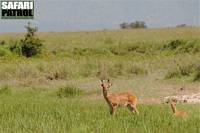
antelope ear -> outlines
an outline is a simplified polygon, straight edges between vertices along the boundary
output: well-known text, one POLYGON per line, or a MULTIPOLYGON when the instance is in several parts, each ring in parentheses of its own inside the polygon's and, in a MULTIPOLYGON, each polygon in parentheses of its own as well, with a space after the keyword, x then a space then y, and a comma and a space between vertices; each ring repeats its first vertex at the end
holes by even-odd
POLYGON ((172 97, 171 101, 176 103, 177 101, 177 99, 173 98, 172 97))

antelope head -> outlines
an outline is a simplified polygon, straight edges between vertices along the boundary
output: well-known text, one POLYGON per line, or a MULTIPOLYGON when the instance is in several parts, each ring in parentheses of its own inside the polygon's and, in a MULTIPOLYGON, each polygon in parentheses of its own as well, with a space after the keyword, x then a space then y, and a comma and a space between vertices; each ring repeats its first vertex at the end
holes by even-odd
POLYGON ((173 99, 169 102, 173 105, 176 106, 177 100, 178 99, 173 99))
POLYGON ((101 86, 103 90, 107 91, 112 85, 112 82, 111 84, 109 79, 107 79, 107 83, 104 82, 104 80, 101 80, 101 86))

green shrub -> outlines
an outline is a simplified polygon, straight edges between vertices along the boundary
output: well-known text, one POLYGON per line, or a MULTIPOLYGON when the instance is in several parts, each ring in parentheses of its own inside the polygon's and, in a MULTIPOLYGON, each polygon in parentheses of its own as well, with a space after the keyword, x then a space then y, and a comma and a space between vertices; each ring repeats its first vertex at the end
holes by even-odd
POLYGON ((199 81, 200 77, 200 64, 196 63, 197 64, 193 64, 181 65, 177 68, 169 71, 168 72, 165 76, 166 79, 176 78, 187 77, 192 77, 193 81, 199 81))
POLYGON ((30 57, 38 54, 41 53, 41 48, 42 44, 40 40, 36 38, 31 38, 28 40, 21 40, 21 44, 22 54, 23 55, 27 57, 30 57))
POLYGON ((193 81, 200 81, 200 65, 199 65, 196 70, 193 77, 193 81))
POLYGON ((177 52, 186 53, 192 52, 195 53, 200 51, 200 46, 197 41, 186 41, 188 42, 184 43, 185 44, 181 46, 183 47, 179 47, 177 50, 177 52))
POLYGON ((37 38, 35 34, 35 33, 37 30, 36 26, 35 28, 31 27, 30 23, 29 22, 27 26, 25 26, 25 27, 27 31, 26 35, 25 33, 25 38, 20 40, 21 41, 11 41, 10 44, 10 51, 11 51, 20 55, 26 56, 27 57, 31 57, 41 53, 41 50, 43 41, 37 38))
POLYGON ((185 43, 183 40, 177 40, 179 39, 175 40, 174 40, 165 45, 164 44, 164 49, 167 50, 176 50, 177 48, 185 43))
POLYGON ((19 42, 20 41, 14 40, 16 41, 11 40, 9 43, 9 47, 10 51, 19 55, 22 55, 22 48, 19 42))
POLYGON ((36 33, 37 29, 36 27, 34 28, 30 26, 30 23, 27 23, 29 24, 25 27, 27 30, 27 35, 26 33, 25 38, 20 40, 21 49, 22 51, 22 55, 27 56, 25 57, 30 57, 41 53, 41 48, 43 44, 42 45, 42 41, 35 36, 35 31, 36 33))
POLYGON ((147 26, 145 22, 143 21, 136 21, 134 22, 128 23, 124 22, 119 25, 121 29, 130 29, 143 28, 147 28, 147 26))
POLYGON ((178 40, 174 40, 165 45, 164 45, 163 49, 166 50, 174 51, 176 53, 191 53, 189 52, 195 53, 200 51, 200 43, 196 40, 191 40, 187 41, 176 39, 178 40))
POLYGON ((73 85, 67 85, 67 86, 59 88, 57 92, 57 96, 61 98, 66 97, 71 97, 78 96, 82 94, 83 94, 83 90, 82 90, 77 87, 73 85))
POLYGON ((193 80, 194 81, 200 81, 200 72, 196 72, 194 75, 193 80))
POLYGON ((4 40, 0 40, 0 46, 5 45, 5 41, 4 40))

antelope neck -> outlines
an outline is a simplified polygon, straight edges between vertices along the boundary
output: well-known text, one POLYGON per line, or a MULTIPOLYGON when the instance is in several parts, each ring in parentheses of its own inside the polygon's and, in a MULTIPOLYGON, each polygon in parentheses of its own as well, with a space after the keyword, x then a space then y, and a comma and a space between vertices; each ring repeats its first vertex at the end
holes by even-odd
POLYGON ((106 89, 105 91, 103 88, 103 94, 106 99, 108 94, 107 90, 106 89))
POLYGON ((108 94, 107 90, 103 90, 103 95, 106 101, 109 103, 108 96, 107 98, 108 94))
POLYGON ((171 103, 171 107, 174 114, 175 113, 177 112, 176 106, 171 103))

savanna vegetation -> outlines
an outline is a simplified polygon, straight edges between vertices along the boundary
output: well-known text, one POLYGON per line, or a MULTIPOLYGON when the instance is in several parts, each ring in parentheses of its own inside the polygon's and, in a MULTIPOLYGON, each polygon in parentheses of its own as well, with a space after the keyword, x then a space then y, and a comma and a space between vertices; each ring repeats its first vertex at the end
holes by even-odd
POLYGON ((147 26, 145 22, 143 21, 137 21, 129 23, 125 22, 121 23, 120 26, 121 29, 132 29, 143 28, 147 28, 147 26))
POLYGON ((36 32, 33 37, 35 41, 25 39, 28 33, 14 33, 0 34, 0 106, 1 104, 0 113, 1 120, 0 129, 3 132, 103 132, 149 132, 200 132, 199 121, 200 123, 199 110, 199 105, 178 104, 178 107, 188 112, 188 118, 184 119, 176 119, 171 116, 172 112, 168 104, 159 104, 164 96, 179 94, 199 92, 200 80, 200 28, 185 27, 183 28, 143 29, 137 29, 109 30, 85 32, 36 32), (111 117, 100 88, 100 79, 110 78, 113 85, 109 91, 116 92, 130 90, 134 92, 139 99, 138 110, 140 111, 140 115, 132 115, 126 108, 117 110, 116 116, 111 117), (36 54, 29 56, 21 51, 22 46, 27 46, 28 50, 30 45, 37 50, 36 54), (185 92, 180 92, 179 89, 182 85, 186 86, 185 92))

